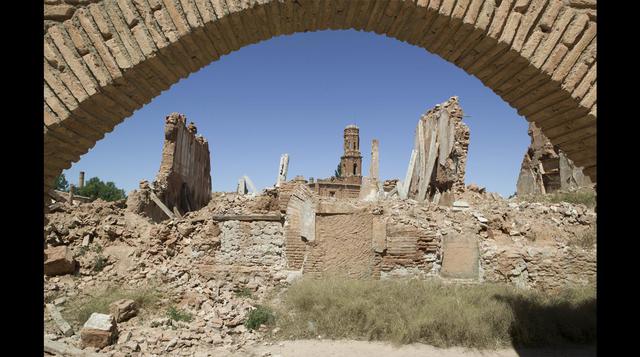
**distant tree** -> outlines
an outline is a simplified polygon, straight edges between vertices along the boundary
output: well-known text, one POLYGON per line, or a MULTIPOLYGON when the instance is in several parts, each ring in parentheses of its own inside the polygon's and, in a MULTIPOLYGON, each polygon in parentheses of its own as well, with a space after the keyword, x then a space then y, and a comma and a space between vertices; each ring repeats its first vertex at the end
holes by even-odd
POLYGON ((61 191, 68 192, 69 188, 69 185, 64 174, 60 174, 55 180, 54 187, 57 190, 61 191))
POLYGON ((110 181, 105 183, 97 177, 93 177, 85 183, 84 187, 77 189, 76 194, 82 196, 89 197, 92 199, 100 198, 106 201, 115 201, 126 198, 125 191, 116 187, 114 183, 110 181))
POLYGON ((341 163, 339 163, 336 170, 334 172, 334 176, 337 178, 341 177, 342 172, 341 169, 341 163))

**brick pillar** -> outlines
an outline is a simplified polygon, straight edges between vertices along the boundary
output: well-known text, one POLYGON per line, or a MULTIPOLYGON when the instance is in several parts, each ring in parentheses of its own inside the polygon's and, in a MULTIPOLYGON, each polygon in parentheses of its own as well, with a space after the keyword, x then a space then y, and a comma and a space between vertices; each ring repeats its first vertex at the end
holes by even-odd
POLYGON ((378 150, 379 146, 379 143, 377 139, 372 140, 371 156, 371 160, 370 173, 369 175, 371 179, 375 179, 375 180, 379 179, 379 154, 378 150))
POLYGON ((69 192, 68 201, 70 204, 73 204, 73 199, 75 187, 75 185, 71 184, 69 188, 69 192))

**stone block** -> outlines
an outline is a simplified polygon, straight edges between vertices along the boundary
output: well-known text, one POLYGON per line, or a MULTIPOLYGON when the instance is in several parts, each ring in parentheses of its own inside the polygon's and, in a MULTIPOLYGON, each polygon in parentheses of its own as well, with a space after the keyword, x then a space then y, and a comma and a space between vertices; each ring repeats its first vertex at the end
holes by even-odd
POLYGON ((51 317, 63 335, 67 337, 73 335, 73 330, 67 321, 63 319, 60 313, 54 304, 47 304, 46 307, 51 317))
POLYGON ((479 270, 479 255, 478 242, 474 236, 462 236, 449 234, 443 237, 443 260, 441 272, 442 276, 448 278, 477 279, 479 270))
POLYGON ((71 17, 75 9, 73 6, 66 4, 61 4, 57 5, 46 5, 44 8, 44 19, 59 21, 63 21, 71 17))
POLYGON ((57 246, 45 250, 44 274, 50 276, 70 274, 75 271, 77 264, 71 252, 67 246, 57 246))
POLYGON ((122 299, 114 302, 109 306, 109 310, 111 314, 115 318, 116 322, 122 322, 127 320, 137 315, 138 309, 137 305, 134 300, 128 299, 122 299))
POLYGON ((114 343, 116 341, 118 332, 117 329, 117 325, 115 319, 112 315, 97 313, 93 313, 84 325, 80 333, 82 348, 89 347, 103 348, 114 343))

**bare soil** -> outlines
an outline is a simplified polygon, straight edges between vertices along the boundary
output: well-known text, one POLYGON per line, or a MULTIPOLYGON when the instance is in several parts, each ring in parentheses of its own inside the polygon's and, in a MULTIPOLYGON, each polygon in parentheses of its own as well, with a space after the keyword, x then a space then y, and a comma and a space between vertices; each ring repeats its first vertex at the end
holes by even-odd
POLYGON ((446 348, 439 348, 422 344, 414 344, 399 346, 395 346, 388 343, 346 340, 297 340, 295 341, 285 341, 266 346, 262 345, 254 347, 247 352, 247 356, 298 357, 330 357, 355 356, 378 357, 474 357, 554 357, 558 356, 573 357, 583 357, 596 356, 596 346, 573 346, 550 349, 516 349, 512 348, 496 350, 475 350, 458 347, 446 348))

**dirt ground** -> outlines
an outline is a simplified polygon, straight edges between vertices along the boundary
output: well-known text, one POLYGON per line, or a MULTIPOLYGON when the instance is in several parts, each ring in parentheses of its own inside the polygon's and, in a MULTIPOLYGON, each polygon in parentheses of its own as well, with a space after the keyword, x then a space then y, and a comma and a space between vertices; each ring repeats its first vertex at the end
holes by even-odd
POLYGON ((583 357, 596 356, 596 346, 583 346, 552 349, 526 349, 474 350, 457 347, 449 348, 437 348, 429 345, 419 344, 406 345, 397 347, 387 343, 378 342, 356 341, 349 340, 345 341, 325 340, 298 340, 273 343, 269 346, 259 345, 246 352, 245 356, 298 357, 332 357, 355 356, 378 357, 480 357, 554 357, 558 356, 569 357, 583 357))

